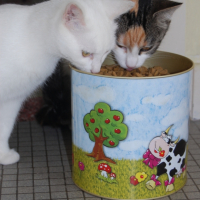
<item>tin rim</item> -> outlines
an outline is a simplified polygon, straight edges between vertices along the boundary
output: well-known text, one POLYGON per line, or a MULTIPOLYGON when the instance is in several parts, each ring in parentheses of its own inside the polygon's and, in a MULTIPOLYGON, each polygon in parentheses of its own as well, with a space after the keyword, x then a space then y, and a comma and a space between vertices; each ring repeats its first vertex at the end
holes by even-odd
MULTIPOLYGON (((97 74, 94 74, 87 72, 82 71, 74 67, 70 64, 69 65, 71 69, 79 73, 88 75, 93 76, 95 76, 103 78, 121 79, 131 80, 134 79, 136 80, 141 79, 152 79, 165 78, 172 77, 184 74, 194 69, 194 64, 192 60, 184 56, 178 54, 162 51, 157 51, 158 55, 160 53, 164 55, 166 55, 166 59, 168 55, 169 59, 171 57, 175 57, 183 60, 184 58, 185 62, 186 62, 190 63, 190 67, 187 67, 188 69, 180 71, 181 72, 172 73, 168 75, 161 76, 143 77, 127 77, 109 76, 97 74)), ((145 66, 145 63, 149 63, 147 62, 157 58, 153 56, 148 59, 147 60, 144 64, 145 66)), ((162 59, 161 57, 160 59, 162 59)), ((109 65, 108 63, 107 65, 109 65)), ((151 67, 153 67, 152 65, 151 67)))

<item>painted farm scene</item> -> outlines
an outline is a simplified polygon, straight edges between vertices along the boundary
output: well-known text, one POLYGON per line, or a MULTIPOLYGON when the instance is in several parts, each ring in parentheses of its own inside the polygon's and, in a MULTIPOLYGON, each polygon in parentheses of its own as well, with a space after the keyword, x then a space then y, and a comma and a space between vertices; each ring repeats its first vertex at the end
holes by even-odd
POLYGON ((192 73, 184 74, 179 76, 160 79, 139 80, 131 81, 123 79, 115 79, 96 77, 85 74, 78 73, 73 71, 72 73, 76 73, 76 77, 72 81, 72 96, 73 100, 72 113, 73 124, 72 128, 73 156, 72 177, 75 184, 83 190, 87 192, 104 198, 119 199, 152 199, 167 196, 179 190, 184 186, 186 182, 188 138, 189 128, 190 88, 192 81, 192 73))
POLYGON ((183 187, 186 181, 186 162, 187 142, 179 137, 174 140, 170 134, 170 131, 173 125, 171 125, 159 135, 151 140, 141 159, 137 160, 110 158, 104 153, 103 146, 110 148, 114 148, 118 146, 120 141, 125 140, 128 134, 128 129, 127 125, 123 123, 124 116, 120 111, 114 110, 106 103, 99 102, 95 105, 93 110, 86 114, 83 119, 84 128, 90 139, 94 144, 92 152, 85 152, 74 145, 73 148, 73 178, 75 182, 77 182, 82 189, 97 195, 101 195, 106 192, 105 197, 109 194, 116 198, 121 199, 128 199, 133 198, 137 199, 152 198, 163 196, 173 193, 183 187), (110 194, 111 188, 113 192, 110 194))

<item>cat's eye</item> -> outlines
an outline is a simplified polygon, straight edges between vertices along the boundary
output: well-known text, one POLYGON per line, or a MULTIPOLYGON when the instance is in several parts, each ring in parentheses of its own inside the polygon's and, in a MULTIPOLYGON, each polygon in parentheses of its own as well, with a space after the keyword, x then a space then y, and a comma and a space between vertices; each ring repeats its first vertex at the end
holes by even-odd
POLYGON ((92 54, 91 53, 84 51, 82 51, 82 56, 84 57, 88 57, 92 54))
POLYGON ((117 43, 117 46, 121 48, 123 48, 123 46, 117 43))
POLYGON ((127 52, 127 48, 117 43, 117 45, 120 49, 121 48, 126 52, 127 52))
POLYGON ((152 49, 152 47, 143 47, 139 50, 142 52, 146 52, 152 49))

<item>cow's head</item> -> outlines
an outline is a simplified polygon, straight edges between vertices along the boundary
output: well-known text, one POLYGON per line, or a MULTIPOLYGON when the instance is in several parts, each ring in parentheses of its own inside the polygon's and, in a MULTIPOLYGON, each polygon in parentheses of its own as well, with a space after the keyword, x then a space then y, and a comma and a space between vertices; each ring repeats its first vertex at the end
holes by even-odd
POLYGON ((156 137, 151 141, 149 145, 149 149, 154 156, 161 159, 167 156, 169 152, 170 147, 175 147, 176 143, 179 141, 179 137, 176 141, 173 142, 172 140, 172 136, 167 134, 169 133, 169 131, 173 125, 171 125, 171 126, 167 128, 167 130, 161 133, 161 136, 157 137, 156 137))

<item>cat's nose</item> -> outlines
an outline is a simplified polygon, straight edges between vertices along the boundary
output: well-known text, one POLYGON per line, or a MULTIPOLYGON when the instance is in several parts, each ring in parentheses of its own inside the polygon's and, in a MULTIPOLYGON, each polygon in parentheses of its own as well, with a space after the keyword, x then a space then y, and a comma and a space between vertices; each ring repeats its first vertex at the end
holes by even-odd
POLYGON ((127 66, 127 70, 130 71, 131 71, 137 67, 133 66, 127 66))

